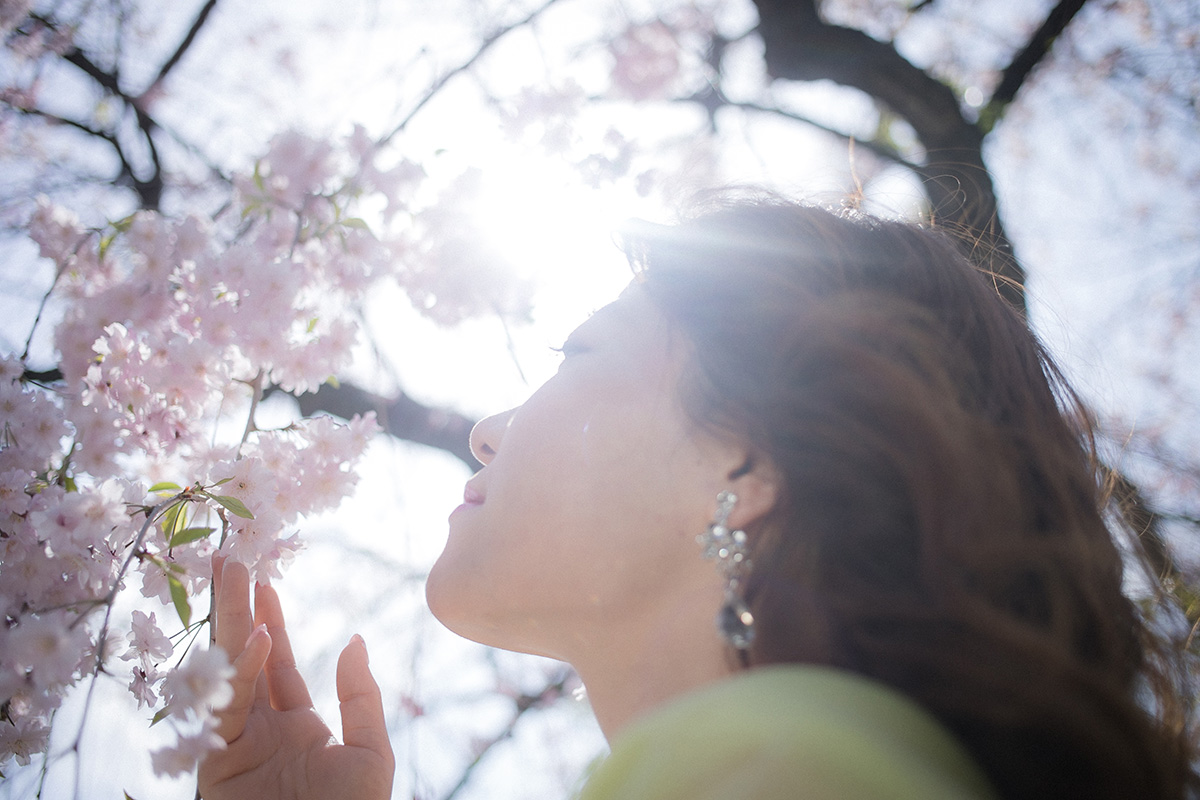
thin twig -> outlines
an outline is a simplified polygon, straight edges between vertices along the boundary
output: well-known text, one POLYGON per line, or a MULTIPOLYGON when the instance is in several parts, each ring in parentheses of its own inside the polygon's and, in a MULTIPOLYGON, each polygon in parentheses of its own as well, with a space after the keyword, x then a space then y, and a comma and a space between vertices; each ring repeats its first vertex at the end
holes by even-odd
POLYGON ((905 158, 895 149, 872 140, 859 138, 801 115, 778 108, 750 102, 736 101, 725 99, 723 105, 730 107, 776 115, 814 128, 849 142, 853 141, 855 146, 865 148, 880 157, 904 167, 921 175, 928 169, 905 158))
POLYGON ((237 449, 236 458, 240 458, 242 448, 248 440, 249 435, 257 429, 255 423, 256 412, 263 394, 263 390, 264 372, 261 368, 258 373, 250 384, 252 390, 251 405, 248 414, 245 428, 237 449))
POLYGON ((174 53, 167 59, 150 85, 147 90, 148 91, 159 85, 162 81, 181 59, 190 47, 212 11, 216 7, 217 0, 208 0, 201 9, 189 30, 174 53))
POLYGON ((464 768, 459 780, 444 797, 443 800, 452 800, 467 784, 473 772, 493 747, 512 736, 518 723, 525 713, 531 709, 541 706, 563 694, 565 685, 571 674, 569 670, 564 670, 557 679, 549 683, 536 694, 523 694, 515 698, 516 708, 512 717, 504 728, 483 745, 473 760, 464 768))
POLYGON ((5 101, 5 105, 20 113, 43 118, 51 122, 75 128, 87 134, 104 140, 117 147, 117 141, 114 135, 91 127, 84 123, 35 108, 19 106, 5 101))
POLYGON ((435 97, 448 82, 469 69, 495 44, 507 34, 530 23, 559 0, 547 0, 544 4, 517 21, 499 29, 484 39, 474 54, 463 63, 447 72, 437 79, 426 93, 390 132, 376 142, 376 149, 383 149, 392 139, 403 131, 422 108, 435 97))
MULTIPOLYGON (((104 672, 103 664, 110 621, 116 595, 122 584, 123 578, 134 558, 138 556, 144 539, 155 521, 160 511, 177 501, 182 501, 187 492, 181 492, 173 497, 161 501, 146 512, 146 520, 131 546, 128 554, 113 581, 111 589, 104 599, 105 613, 97 640, 95 663, 84 704, 78 730, 70 750, 75 753, 74 795, 78 798, 81 766, 79 756, 79 748, 83 738, 93 698, 96 682, 100 674, 104 672)), ((72 628, 81 623, 90 613, 90 611, 79 615, 69 627, 72 628)))
POLYGON ((516 345, 503 310, 496 306, 493 310, 500 322, 505 336, 506 346, 511 360, 517 372, 519 378, 524 385, 528 386, 529 382, 527 377, 521 366, 519 357, 516 351, 516 345))
MULTIPOLYGON (((64 271, 61 265, 56 265, 54 277, 50 285, 42 297, 23 350, 20 359, 23 363, 29 355, 33 339, 49 300, 64 271)), ((91 234, 86 232, 75 245, 73 249, 73 254, 77 254, 79 250, 87 241, 91 234)))

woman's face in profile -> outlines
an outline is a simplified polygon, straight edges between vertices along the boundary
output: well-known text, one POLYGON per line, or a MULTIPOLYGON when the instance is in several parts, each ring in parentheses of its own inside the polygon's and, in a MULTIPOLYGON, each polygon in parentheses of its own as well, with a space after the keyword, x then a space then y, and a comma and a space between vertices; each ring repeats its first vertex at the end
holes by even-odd
POLYGON ((594 644, 615 627, 634 627, 657 603, 672 602, 680 590, 716 609, 721 586, 710 564, 702 562, 694 536, 706 527, 726 475, 737 467, 736 458, 714 441, 697 433, 684 412, 676 389, 688 346, 637 285, 633 285, 616 301, 597 312, 568 338, 559 371, 520 407, 481 421, 472 434, 472 449, 485 467, 467 483, 466 502, 451 515, 448 543, 429 576, 426 596, 435 615, 455 632, 486 644, 569 659, 572 646, 594 644))

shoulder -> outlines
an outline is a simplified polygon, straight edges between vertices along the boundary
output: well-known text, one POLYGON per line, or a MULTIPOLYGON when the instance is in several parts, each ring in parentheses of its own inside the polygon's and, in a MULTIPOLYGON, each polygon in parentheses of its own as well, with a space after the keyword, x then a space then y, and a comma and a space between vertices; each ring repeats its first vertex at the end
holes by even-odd
POLYGON ((948 731, 913 702, 889 688, 842 671, 810 666, 762 667, 688 694, 636 722, 614 742, 612 752, 589 779, 579 800, 780 800, 803 797, 807 800, 861 799, 986 800, 993 797, 976 766, 948 731))

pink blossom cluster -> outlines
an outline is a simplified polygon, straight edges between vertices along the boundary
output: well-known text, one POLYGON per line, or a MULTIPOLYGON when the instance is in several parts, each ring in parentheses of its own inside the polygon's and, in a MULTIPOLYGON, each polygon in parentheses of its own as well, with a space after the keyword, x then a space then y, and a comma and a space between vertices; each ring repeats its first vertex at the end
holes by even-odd
POLYGON ((588 186, 597 188, 624 178, 630 173, 633 161, 638 152, 634 142, 628 138, 615 126, 609 126, 599 138, 584 140, 580 134, 580 118, 586 106, 587 94, 577 82, 569 80, 557 86, 525 86, 501 112, 504 131, 514 141, 533 144, 540 150, 551 154, 571 166, 588 186))
POLYGON ((230 533, 224 552, 247 565, 260 582, 280 577, 279 569, 291 561, 300 544, 297 537, 280 538, 279 532, 295 524, 301 516, 331 507, 352 491, 358 476, 351 468, 356 454, 361 453, 377 428, 373 413, 341 425, 326 417, 304 419, 282 430, 252 434, 239 457, 217 461, 209 468, 212 480, 225 480, 220 489, 225 496, 237 498, 247 509, 254 508, 254 517, 227 515, 230 533))
POLYGON ((209 586, 213 552, 244 562, 260 582, 278 576, 300 545, 296 528, 304 516, 336 506, 355 486, 354 464, 377 429, 372 415, 342 425, 327 417, 300 420, 280 430, 258 430, 254 413, 264 390, 313 391, 348 365, 357 334, 356 309, 374 282, 393 272, 395 245, 376 238, 355 213, 357 205, 414 177, 411 165, 377 169, 358 131, 347 142, 331 143, 289 133, 278 137, 250 176, 240 176, 223 215, 176 218, 143 210, 102 230, 87 229, 67 210, 40 199, 27 232, 58 272, 53 297, 63 310, 54 335, 63 380, 41 385, 28 378, 23 360, 0 355, 0 677, 0 762, 24 764, 47 747, 51 716, 70 687, 89 677, 128 670, 133 697, 177 727, 177 743, 152 754, 154 770, 174 775, 189 771, 209 748, 219 745, 211 710, 228 702, 230 667, 225 653, 193 646, 207 619, 192 620, 192 603, 209 586), (141 594, 161 603, 157 611, 136 610, 122 623, 113 611, 119 594, 140 584, 141 594))
POLYGON ((57 397, 21 381, 23 366, 18 359, 0 356, 0 569, 0 606, 5 622, 0 631, 0 761, 13 757, 21 765, 46 748, 50 716, 60 703, 63 692, 97 665, 104 645, 88 616, 120 582, 121 553, 132 520, 126 503, 145 494, 117 476, 93 482, 83 492, 65 470, 65 450, 72 428, 57 397))
POLYGON ((631 25, 609 45, 613 61, 611 76, 612 86, 616 93, 636 101, 668 98, 682 71, 681 50, 676 31, 660 19, 648 23, 631 25))
POLYGON ((68 27, 56 27, 34 14, 32 0, 0 0, 0 36, 4 37, 7 51, 19 60, 35 60, 47 53, 61 55, 69 50, 73 42, 75 31, 68 27))

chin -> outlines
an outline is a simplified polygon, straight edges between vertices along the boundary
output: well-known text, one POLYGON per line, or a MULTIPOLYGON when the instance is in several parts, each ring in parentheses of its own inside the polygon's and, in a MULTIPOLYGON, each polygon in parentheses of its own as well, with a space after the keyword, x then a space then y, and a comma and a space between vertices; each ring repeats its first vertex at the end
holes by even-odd
POLYGON ((526 625, 512 625, 495 617, 495 598, 481 597, 472 592, 463 592, 445 568, 440 571, 436 562, 429 575, 425 586, 427 604, 434 617, 446 628, 457 635, 483 645, 510 651, 565 660, 529 634, 542 628, 530 618, 526 625))
POLYGON ((446 627, 457 633, 455 621, 461 614, 461 600, 456 602, 456 594, 452 577, 446 574, 449 570, 443 564, 444 554, 434 564, 430 571, 425 584, 425 595, 427 604, 434 617, 446 627))
POLYGON ((445 553, 431 568, 425 587, 426 602, 432 614, 443 626, 460 636, 490 646, 501 646, 496 643, 497 633, 496 626, 480 612, 480 602, 484 599, 477 596, 480 581, 465 579, 461 573, 445 563, 445 553))

